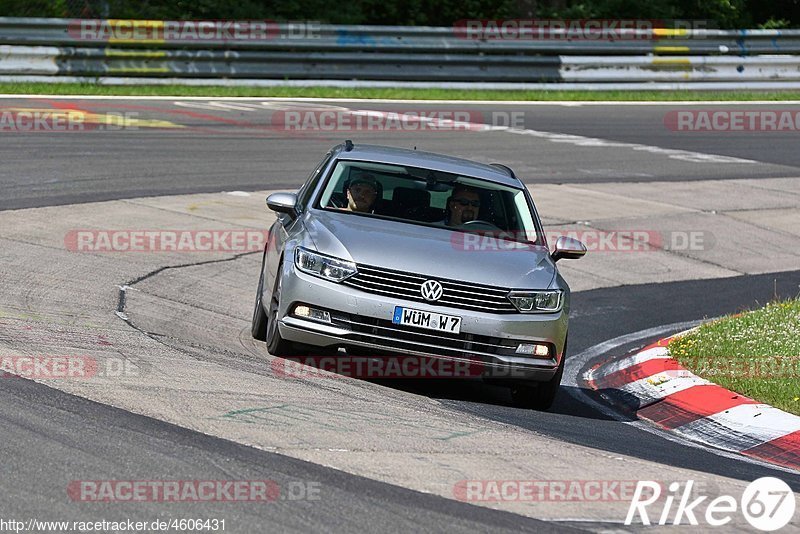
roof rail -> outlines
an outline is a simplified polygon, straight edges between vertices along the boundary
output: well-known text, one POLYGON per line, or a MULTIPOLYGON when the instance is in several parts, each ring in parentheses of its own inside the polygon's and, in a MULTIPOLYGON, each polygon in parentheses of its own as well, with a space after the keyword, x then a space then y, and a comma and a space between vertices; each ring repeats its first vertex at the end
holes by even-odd
POLYGON ((495 162, 488 164, 491 166, 495 167, 504 171, 511 177, 516 179, 517 178, 513 170, 509 167, 503 164, 499 163, 493 163, 495 162))

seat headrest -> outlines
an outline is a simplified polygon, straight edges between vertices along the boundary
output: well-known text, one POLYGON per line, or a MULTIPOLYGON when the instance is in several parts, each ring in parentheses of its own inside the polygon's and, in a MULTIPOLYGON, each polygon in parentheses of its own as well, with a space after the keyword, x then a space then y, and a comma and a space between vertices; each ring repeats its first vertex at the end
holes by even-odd
POLYGON ((392 199, 394 201, 406 205, 429 205, 430 201, 430 192, 426 190, 403 187, 396 187, 393 192, 392 199))

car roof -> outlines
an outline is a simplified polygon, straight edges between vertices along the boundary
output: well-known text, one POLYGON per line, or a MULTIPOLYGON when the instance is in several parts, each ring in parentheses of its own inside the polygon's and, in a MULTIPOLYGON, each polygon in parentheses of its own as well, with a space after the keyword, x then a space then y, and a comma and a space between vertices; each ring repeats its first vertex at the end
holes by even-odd
POLYGON ((490 165, 456 157, 422 151, 376 145, 354 144, 352 149, 347 151, 344 145, 337 146, 339 159, 374 162, 424 168, 482 179, 500 184, 518 188, 524 187, 520 180, 511 176, 506 170, 490 165))

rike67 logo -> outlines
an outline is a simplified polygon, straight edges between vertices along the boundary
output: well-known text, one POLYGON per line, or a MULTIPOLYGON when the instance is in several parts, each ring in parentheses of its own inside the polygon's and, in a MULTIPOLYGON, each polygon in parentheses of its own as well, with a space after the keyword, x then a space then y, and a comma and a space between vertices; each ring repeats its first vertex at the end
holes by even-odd
POLYGON ((694 498, 693 491, 694 481, 688 480, 682 488, 680 482, 674 482, 669 485, 668 492, 664 498, 660 483, 649 481, 639 481, 626 516, 625 525, 631 525, 636 517, 644 526, 649 526, 653 523, 660 525, 679 525, 687 523, 695 527, 701 524, 697 516, 704 520, 706 525, 717 527, 728 525, 736 514, 741 513, 750 525, 760 531, 775 531, 787 526, 794 516, 796 505, 794 494, 788 484, 778 478, 764 477, 751 482, 744 490, 739 500, 729 495, 722 495, 708 501, 709 497, 704 495, 694 498), (664 503, 660 510, 652 504, 657 503, 664 503), (704 513, 699 512, 704 506, 704 513))

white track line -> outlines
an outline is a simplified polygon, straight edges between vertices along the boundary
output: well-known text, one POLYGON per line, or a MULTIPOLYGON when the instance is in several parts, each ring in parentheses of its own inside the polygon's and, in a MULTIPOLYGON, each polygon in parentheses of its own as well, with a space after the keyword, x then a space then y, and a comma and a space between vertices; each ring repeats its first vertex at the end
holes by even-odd
POLYGON ((108 95, 18 94, 0 94, 0 99, 24 99, 31 98, 54 99, 111 100, 193 100, 222 102, 231 101, 321 102, 385 103, 416 104, 445 104, 453 106, 461 104, 511 106, 560 106, 564 107, 587 106, 686 106, 730 105, 734 106, 749 105, 800 105, 800 100, 752 101, 718 101, 714 100, 700 101, 595 101, 510 101, 480 100, 394 99, 295 97, 227 97, 166 95, 162 96, 108 95))

